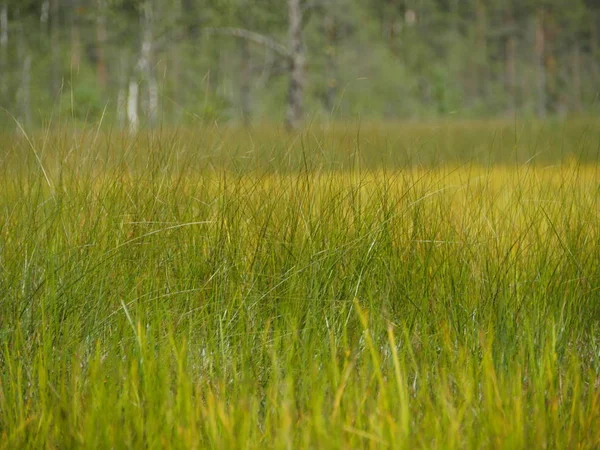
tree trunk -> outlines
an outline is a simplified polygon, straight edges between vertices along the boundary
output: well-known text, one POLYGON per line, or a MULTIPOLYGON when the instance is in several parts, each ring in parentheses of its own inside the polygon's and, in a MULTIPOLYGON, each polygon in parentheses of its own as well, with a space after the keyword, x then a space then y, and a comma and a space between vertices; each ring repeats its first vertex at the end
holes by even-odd
POLYGON ((151 76, 148 80, 148 109, 146 113, 147 117, 149 118, 149 122, 152 127, 156 125, 158 121, 158 110, 159 98, 158 85, 155 77, 151 76))
POLYGON ((26 53, 23 61, 22 82, 22 105, 21 109, 24 122, 25 126, 30 126, 32 122, 31 111, 31 73, 32 57, 26 49, 26 53))
POLYGON ((391 51, 394 56, 399 56, 398 39, 398 9, 397 0, 389 0, 389 6, 386 29, 386 33, 389 44, 391 51))
POLYGON ((107 38, 106 11, 106 0, 97 0, 97 12, 98 10, 96 21, 96 72, 98 84, 102 89, 106 89, 108 79, 104 49, 107 38))
POLYGON ((41 7, 40 18, 40 30, 42 35, 46 34, 48 30, 49 15, 50 9, 50 1, 48 0, 44 0, 42 3, 41 7))
POLYGON ((22 62, 21 74, 20 79, 20 84, 17 93, 17 101, 19 116, 23 126, 27 127, 31 125, 31 97, 30 93, 31 69, 32 59, 27 45, 23 22, 22 18, 17 9, 18 39, 18 45, 17 52, 18 60, 22 62))
POLYGON ((537 113, 539 118, 545 118, 547 113, 547 77, 545 63, 544 59, 545 55, 545 38, 544 21, 545 13, 543 9, 541 9, 536 12, 535 23, 535 54, 537 70, 537 113))
POLYGON ((251 60, 250 49, 247 40, 240 40, 241 62, 241 72, 240 95, 242 117, 245 124, 249 124, 251 120, 251 113, 252 115, 251 106, 251 69, 250 71, 251 60))
POLYGON ((486 91, 486 81, 488 77, 487 44, 487 40, 486 36, 487 30, 487 14, 485 5, 483 0, 477 0, 476 5, 476 19, 477 59, 476 71, 477 87, 477 96, 481 98, 485 97, 486 91))
POLYGON ((155 125, 157 121, 158 109, 158 88, 152 63, 153 39, 152 29, 153 23, 153 12, 151 0, 147 0, 144 5, 144 11, 142 33, 142 44, 138 66, 141 73, 142 77, 146 83, 147 91, 143 101, 145 114, 148 118, 151 126, 155 125))
POLYGON ((129 83, 128 95, 127 104, 127 116, 129 127, 129 133, 134 134, 138 132, 139 126, 138 103, 139 103, 139 86, 136 80, 132 78, 129 83))
POLYGON ((329 11, 324 18, 324 24, 326 43, 326 75, 327 83, 325 95, 325 107, 329 113, 333 113, 335 106, 335 101, 337 93, 337 83, 338 71, 336 59, 336 44, 337 36, 335 19, 329 11))
MULTIPOLYGON (((169 72, 169 80, 171 103, 171 110, 174 120, 178 121, 182 118, 183 103, 182 86, 183 88, 182 71, 182 66, 184 59, 182 56, 182 49, 180 44, 174 35, 173 45, 169 52, 170 58, 170 65, 171 69, 169 72)), ((182 0, 174 1, 171 9, 172 21, 181 25, 184 21, 184 15, 182 11, 182 0)), ((174 33, 180 32, 180 26, 174 33)), ((184 36, 189 37, 184 29, 184 36)))
POLYGON ((52 97, 56 97, 59 93, 61 88, 60 48, 59 31, 59 0, 51 0, 50 9, 50 33, 51 51, 51 87, 52 97))
POLYGON ((288 96, 288 106, 286 123, 289 129, 296 129, 300 126, 303 115, 303 98, 305 82, 305 59, 302 26, 302 11, 301 0, 288 0, 289 35, 291 56, 289 62, 290 80, 288 96))
POLYGON ((121 51, 119 74, 119 85, 117 97, 117 122, 120 129, 124 130, 127 124, 128 118, 128 106, 127 101, 128 93, 127 76, 128 56, 125 50, 121 51))
MULTIPOLYGON (((48 36, 47 42, 49 43, 48 47, 44 46, 44 52, 49 50, 51 54, 53 50, 52 47, 53 43, 51 33, 51 0, 43 0, 41 5, 40 20, 40 35, 43 36, 44 42, 46 44, 46 36, 48 36)), ((54 98, 54 87, 52 78, 49 79, 47 85, 50 92, 50 98, 54 98)))

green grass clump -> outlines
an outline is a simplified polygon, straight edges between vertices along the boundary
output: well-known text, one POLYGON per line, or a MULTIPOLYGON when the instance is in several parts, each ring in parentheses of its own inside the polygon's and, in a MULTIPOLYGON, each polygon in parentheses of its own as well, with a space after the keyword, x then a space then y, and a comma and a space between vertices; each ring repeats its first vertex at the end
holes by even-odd
POLYGON ((0 183, 0 448, 8 448, 541 448, 596 448, 600 447, 600 167, 592 161, 598 140, 598 127, 569 123, 560 144, 521 147, 544 127, 538 124, 499 147, 510 156, 476 152, 501 126, 474 124, 474 136, 462 125, 444 125, 448 137, 426 128, 379 126, 353 131, 318 130, 294 137, 263 128, 252 132, 213 130, 142 135, 134 139, 93 130, 4 139, 0 183), (414 143, 427 135, 445 145, 448 156, 416 162, 413 158, 391 160, 397 140, 414 143))

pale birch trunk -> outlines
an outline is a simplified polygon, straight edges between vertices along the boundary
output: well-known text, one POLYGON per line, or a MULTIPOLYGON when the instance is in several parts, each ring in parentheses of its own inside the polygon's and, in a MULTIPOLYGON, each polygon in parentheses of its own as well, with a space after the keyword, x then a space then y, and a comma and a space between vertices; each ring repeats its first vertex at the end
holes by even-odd
POLYGON ((132 78, 129 83, 127 103, 127 120, 128 118, 129 132, 134 135, 139 129, 139 117, 138 113, 139 95, 139 86, 136 80, 132 78))
POLYGON ((50 8, 50 1, 48 0, 44 0, 42 3, 41 7, 40 16, 40 30, 42 34, 46 34, 48 29, 49 16, 50 8))
POLYGON ((289 129, 296 129, 300 126, 303 116, 303 99, 305 83, 305 58, 302 27, 302 9, 301 0, 288 0, 288 9, 290 52, 290 79, 288 95, 288 108, 286 122, 289 129))
MULTIPOLYGON (((182 115, 182 107, 180 106, 182 102, 182 62, 182 49, 178 43, 174 43, 174 44, 169 52, 171 63, 170 65, 171 69, 169 73, 170 77, 170 85, 172 89, 171 95, 173 100, 173 104, 177 107, 171 109, 175 119, 178 121, 182 115)), ((171 20, 175 23, 183 23, 182 3, 181 0, 173 1, 173 5, 171 9, 172 18, 171 20)))
POLYGON ((143 112, 148 119, 150 125, 156 124, 158 115, 158 87, 152 64, 153 40, 152 28, 153 18, 153 13, 151 0, 147 0, 143 6, 143 14, 141 18, 141 46, 138 58, 129 82, 127 98, 127 118, 130 133, 136 133, 139 129, 140 122, 138 109, 141 102, 143 112), (145 89, 140 92, 140 81, 145 89))
POLYGON ((159 96, 158 91, 158 85, 155 77, 151 76, 148 80, 148 109, 147 114, 151 126, 155 126, 158 121, 158 106, 159 102, 158 100, 159 96))
POLYGON ((144 8, 142 44, 138 66, 142 76, 146 83, 147 91, 143 101, 144 113, 148 118, 151 125, 156 125, 158 114, 158 87, 152 64, 153 40, 152 28, 153 24, 153 11, 151 1, 146 1, 144 8))
POLYGON ((27 47, 24 26, 18 10, 17 11, 18 37, 17 57, 19 61, 22 62, 20 81, 19 87, 17 93, 17 101, 19 116, 23 126, 27 127, 31 125, 31 97, 30 90, 32 58, 27 47))
POLYGON ((127 110, 128 106, 127 101, 128 95, 127 88, 128 90, 127 79, 127 68, 128 56, 124 50, 121 52, 119 78, 119 85, 117 97, 117 122, 120 129, 123 130, 126 128, 128 117, 128 112, 127 110))

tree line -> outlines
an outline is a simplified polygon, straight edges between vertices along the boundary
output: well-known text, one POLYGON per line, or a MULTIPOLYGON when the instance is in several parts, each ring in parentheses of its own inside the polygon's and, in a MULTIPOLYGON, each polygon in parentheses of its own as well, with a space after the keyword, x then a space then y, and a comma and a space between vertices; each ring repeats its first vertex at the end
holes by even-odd
POLYGON ((65 115, 79 121, 111 121, 134 132, 140 127, 172 122, 229 120, 242 122, 284 120, 290 128, 297 128, 307 116, 323 120, 361 117, 368 120, 417 119, 452 116, 464 117, 539 116, 597 113, 600 81, 600 3, 596 0, 0 0, 0 97, 3 124, 37 125, 65 115))

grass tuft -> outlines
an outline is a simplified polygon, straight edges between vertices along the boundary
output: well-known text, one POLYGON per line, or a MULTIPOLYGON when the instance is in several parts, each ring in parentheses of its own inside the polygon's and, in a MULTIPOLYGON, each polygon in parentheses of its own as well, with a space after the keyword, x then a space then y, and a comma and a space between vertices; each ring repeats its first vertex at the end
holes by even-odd
POLYGON ((597 125, 578 121, 554 127, 533 123, 518 129, 501 124, 363 125, 360 131, 339 125, 291 136, 272 129, 183 131, 142 134, 134 138, 112 133, 65 130, 22 138, 4 137, 0 164, 0 448, 465 448, 598 448, 600 415, 600 210, 597 125))

